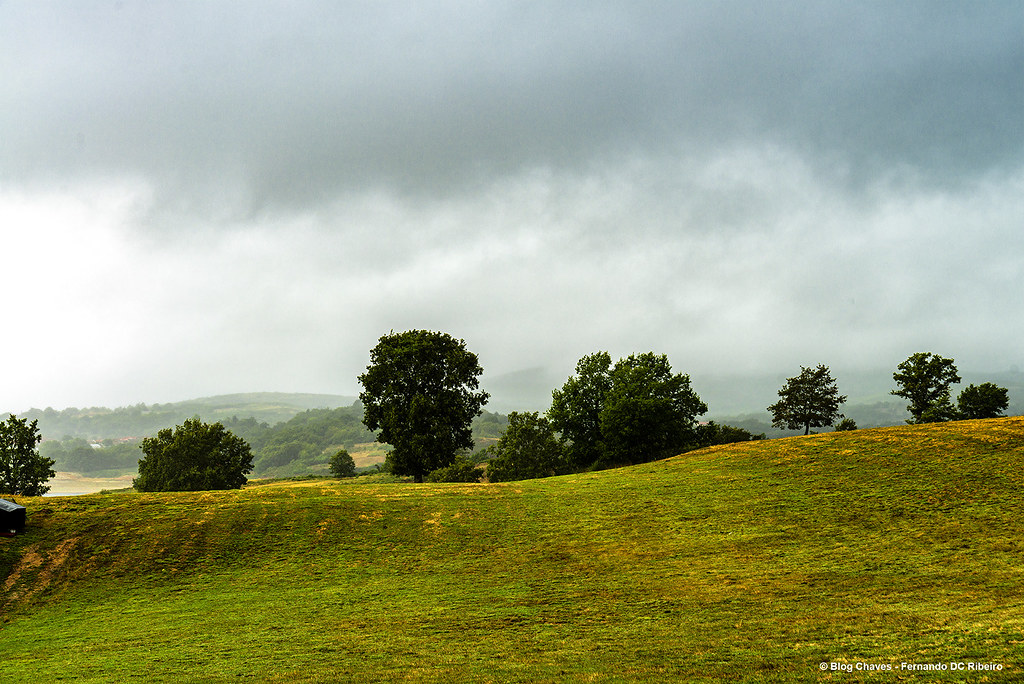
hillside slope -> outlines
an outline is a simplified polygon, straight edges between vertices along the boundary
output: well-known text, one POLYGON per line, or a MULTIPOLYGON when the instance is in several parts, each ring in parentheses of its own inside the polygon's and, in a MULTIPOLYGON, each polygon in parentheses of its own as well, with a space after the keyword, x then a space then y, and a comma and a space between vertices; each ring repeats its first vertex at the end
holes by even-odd
MULTIPOLYGON (((566 681, 895 681, 894 672, 819 672, 819 663, 888 665, 898 672, 909 665, 980 662, 1003 668, 972 675, 972 681, 1015 681, 1024 666, 1024 417, 839 433, 721 446, 642 466, 538 481, 485 485, 353 484, 330 480, 262 485, 234 492, 94 495, 69 499, 26 499, 30 525, 22 537, 0 540, 0 653, 4 654, 0 681, 51 681, 57 672, 84 681, 177 680, 186 672, 196 681, 566 681)), ((927 681, 965 681, 964 671, 927 672, 927 681)))

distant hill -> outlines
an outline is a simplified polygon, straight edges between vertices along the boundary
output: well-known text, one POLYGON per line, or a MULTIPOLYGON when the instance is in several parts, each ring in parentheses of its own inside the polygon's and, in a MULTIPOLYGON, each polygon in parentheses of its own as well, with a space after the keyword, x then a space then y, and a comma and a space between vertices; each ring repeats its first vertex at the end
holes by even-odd
POLYGON ((38 421, 40 431, 44 439, 60 439, 71 437, 95 440, 153 436, 161 429, 175 426, 196 415, 208 422, 233 418, 254 418, 257 422, 272 425, 286 421, 305 410, 319 408, 334 408, 353 405, 357 397, 323 394, 262 392, 220 395, 164 404, 137 404, 133 406, 114 408, 101 407, 54 409, 31 409, 21 414, 22 418, 38 421))
MULTIPOLYGON (((309 474, 327 474, 329 458, 341 448, 347 449, 361 468, 384 462, 389 447, 375 442, 375 434, 362 425, 363 409, 355 398, 332 395, 269 393, 251 393, 213 396, 171 404, 140 405, 115 409, 100 408, 30 411, 22 416, 37 420, 45 440, 40 446, 40 454, 55 460, 55 470, 112 477, 135 472, 140 455, 138 447, 142 438, 155 435, 161 429, 173 427, 196 415, 207 422, 220 421, 233 433, 247 441, 252 449, 255 477, 278 477, 309 474)), ((507 424, 507 416, 486 411, 473 422, 474 439, 479 447, 494 441, 507 424)))

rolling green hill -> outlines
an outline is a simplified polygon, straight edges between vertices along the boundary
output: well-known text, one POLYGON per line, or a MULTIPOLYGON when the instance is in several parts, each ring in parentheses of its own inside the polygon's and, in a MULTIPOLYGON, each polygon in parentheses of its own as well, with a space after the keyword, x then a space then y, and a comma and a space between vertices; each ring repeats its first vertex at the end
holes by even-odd
POLYGON ((61 499, 19 499, 30 511, 25 534, 0 541, 0 681, 226 681, 313 682, 358 681, 665 681, 710 682, 857 681, 1020 681, 1024 664, 1024 417, 845 432, 720 446, 637 467, 516 483, 423 485, 324 480, 254 484, 240 491, 168 494, 111 493, 61 499), (907 667, 953 663, 998 664, 1000 671, 910 671, 907 667), (864 671, 864 663, 896 671, 864 671))

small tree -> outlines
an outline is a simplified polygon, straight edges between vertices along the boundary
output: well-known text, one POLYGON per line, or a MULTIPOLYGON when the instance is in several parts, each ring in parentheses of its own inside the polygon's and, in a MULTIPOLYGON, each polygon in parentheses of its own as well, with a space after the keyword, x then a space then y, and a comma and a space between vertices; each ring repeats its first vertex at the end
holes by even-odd
POLYGON ((344 449, 339 449, 331 458, 329 464, 329 469, 332 475, 340 478, 355 477, 356 473, 356 469, 354 460, 350 454, 344 449))
POLYGON ((241 488, 247 481, 246 474, 253 471, 252 456, 248 443, 226 430, 222 423, 207 424, 195 417, 174 428, 160 430, 155 438, 145 438, 140 446, 145 455, 139 462, 139 477, 132 482, 138 491, 197 491, 241 488))
POLYGON ((835 432, 844 431, 853 431, 858 429, 855 421, 848 417, 842 417, 835 425, 835 432))
POLYGON ((489 481, 498 482, 547 477, 564 472, 566 465, 565 451, 559 442, 549 421, 535 412, 525 413, 513 412, 508 415, 509 424, 499 440, 491 449, 497 455, 488 464, 487 472, 489 481))
POLYGON ((418 483, 431 471, 451 464, 460 450, 473 448, 471 422, 480 412, 490 395, 479 390, 478 376, 483 372, 476 355, 466 349, 465 342, 439 332, 414 330, 382 336, 371 352, 371 363, 358 379, 365 389, 358 397, 364 406, 364 423, 371 430, 379 430, 378 440, 393 446, 389 459, 393 473, 400 475, 412 475, 418 483))
POLYGON ((950 385, 962 381, 952 360, 927 352, 913 354, 899 366, 893 377, 899 388, 890 393, 910 400, 907 408, 912 417, 905 422, 912 424, 945 421, 956 417, 955 410, 950 401, 950 385))
POLYGON ((816 368, 801 367, 801 375, 787 379, 786 383, 778 392, 780 400, 767 408, 773 417, 773 427, 784 428, 792 430, 802 428, 809 434, 811 427, 832 426, 841 416, 839 408, 846 400, 847 396, 839 395, 835 380, 831 376, 828 367, 819 364, 816 368))
POLYGON ((958 410, 961 417, 965 419, 980 419, 1000 417, 1009 405, 1008 390, 989 382, 976 386, 972 384, 962 390, 958 398, 958 410))
POLYGON ((29 496, 41 496, 51 489, 45 483, 56 474, 52 468, 54 460, 40 455, 36 447, 42 438, 39 433, 36 419, 30 423, 11 414, 7 420, 0 423, 0 493, 29 496))

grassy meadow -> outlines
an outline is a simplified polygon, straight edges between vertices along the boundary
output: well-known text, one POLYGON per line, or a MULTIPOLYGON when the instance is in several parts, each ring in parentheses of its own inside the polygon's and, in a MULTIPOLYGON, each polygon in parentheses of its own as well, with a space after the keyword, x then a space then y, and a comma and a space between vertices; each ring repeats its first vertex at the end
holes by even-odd
POLYGON ((319 682, 355 681, 634 682, 935 681, 1024 682, 1024 417, 844 432, 720 446, 637 467, 505 484, 393 484, 325 479, 251 484, 241 491, 155 494, 116 492, 68 498, 18 498, 30 516, 25 534, 0 541, 0 682, 74 681, 319 682), (1002 671, 901 671, 901 664, 998 663, 1002 671), (889 664, 893 671, 857 671, 857 663, 889 664), (854 672, 819 670, 819 663, 835 663, 854 672))

